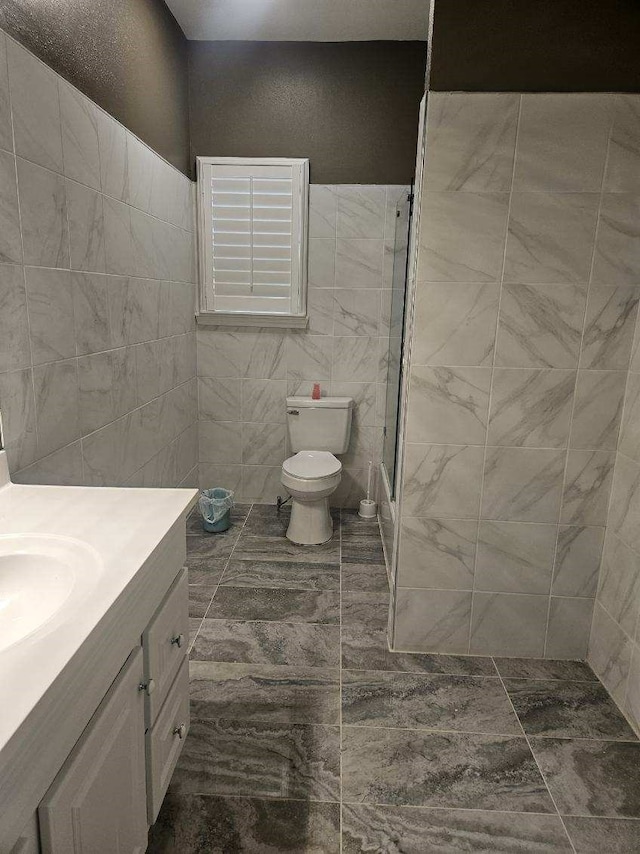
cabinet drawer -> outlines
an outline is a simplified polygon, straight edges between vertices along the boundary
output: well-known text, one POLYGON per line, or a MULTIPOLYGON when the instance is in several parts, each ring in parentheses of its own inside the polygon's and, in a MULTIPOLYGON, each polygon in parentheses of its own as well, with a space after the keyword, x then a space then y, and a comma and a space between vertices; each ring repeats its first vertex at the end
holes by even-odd
POLYGON ((189 729, 189 665, 185 658, 172 687, 153 727, 147 734, 147 780, 148 818, 149 824, 153 824, 157 817, 168 786, 189 729))
POLYGON ((189 631, 188 602, 188 581, 186 569, 181 572, 159 610, 157 612, 143 635, 143 643, 145 662, 145 679, 153 681, 153 690, 146 693, 146 726, 152 727, 171 687, 177 673, 187 654, 189 631))

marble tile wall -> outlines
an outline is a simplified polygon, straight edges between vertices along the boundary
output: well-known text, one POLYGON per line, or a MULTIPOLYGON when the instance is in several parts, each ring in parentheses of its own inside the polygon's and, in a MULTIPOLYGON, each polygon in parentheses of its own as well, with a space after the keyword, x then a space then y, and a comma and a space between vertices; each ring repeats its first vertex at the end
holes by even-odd
MULTIPOLYGON (((420 229, 415 322, 412 339, 393 646, 401 650, 580 659, 587 653, 640 289, 640 95, 430 93, 420 229)), ((633 447, 633 417, 621 447, 633 447)), ((623 465, 618 477, 631 478, 632 466, 623 465)))
POLYGON ((280 483, 281 466, 289 451, 286 440, 286 395, 310 394, 314 382, 320 382, 323 395, 350 396, 356 401, 350 450, 341 457, 344 467, 342 481, 332 500, 339 506, 357 506, 366 488, 368 462, 381 460, 386 382, 396 201, 408 191, 408 187, 373 185, 310 185, 308 325, 307 330, 289 330, 219 327, 198 329, 199 478, 201 488, 222 485, 234 490, 240 501, 273 502, 284 490, 280 483))
POLYGON ((69 484, 171 486, 196 481, 197 431, 196 347, 194 325, 195 284, 192 183, 44 64, 0 31, 0 404, 10 468, 15 481, 69 484))
MULTIPOLYGON (((627 381, 620 433, 604 548, 590 642, 588 659, 595 671, 634 725, 640 732, 640 410, 640 325, 636 320, 636 333, 627 381)), ((636 181, 640 180, 640 121, 638 121, 633 147, 628 147, 629 154, 635 153, 636 181)), ((633 276, 640 282, 640 253, 638 253, 633 276)), ((636 222, 638 242, 640 238, 639 216, 636 222)))

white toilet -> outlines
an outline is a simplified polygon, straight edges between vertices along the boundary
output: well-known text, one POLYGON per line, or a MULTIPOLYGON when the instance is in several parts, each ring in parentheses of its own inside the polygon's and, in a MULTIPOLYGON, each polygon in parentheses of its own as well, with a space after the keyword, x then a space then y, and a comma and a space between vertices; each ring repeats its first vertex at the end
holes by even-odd
POLYGON ((332 526, 328 498, 335 490, 341 481, 342 463, 333 455, 346 452, 349 445, 353 405, 353 399, 342 397, 327 397, 316 400, 306 397, 287 397, 287 429, 291 449, 298 452, 283 463, 281 481, 292 496, 291 517, 286 536, 292 541, 299 544, 318 544, 328 541, 332 535, 332 526))

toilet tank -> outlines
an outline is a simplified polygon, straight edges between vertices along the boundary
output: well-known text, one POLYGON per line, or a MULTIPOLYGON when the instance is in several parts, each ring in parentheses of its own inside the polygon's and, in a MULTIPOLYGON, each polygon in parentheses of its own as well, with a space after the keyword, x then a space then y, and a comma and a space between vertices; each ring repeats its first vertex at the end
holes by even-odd
POLYGON ((350 438, 352 414, 354 402, 350 397, 325 397, 315 401, 309 397, 287 397, 287 427, 290 446, 292 451, 297 452, 301 450, 317 450, 340 454, 347 451, 350 438))

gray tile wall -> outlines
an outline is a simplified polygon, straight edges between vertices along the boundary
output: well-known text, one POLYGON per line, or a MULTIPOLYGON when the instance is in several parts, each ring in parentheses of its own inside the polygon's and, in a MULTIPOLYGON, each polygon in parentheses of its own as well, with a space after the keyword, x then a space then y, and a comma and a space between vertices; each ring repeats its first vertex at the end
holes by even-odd
MULTIPOLYGON (((627 714, 636 728, 640 730, 640 458, 640 325, 637 321, 634 347, 627 380, 620 434, 602 563, 589 648, 589 661, 612 695, 627 714)), ((633 146, 628 146, 629 168, 635 156, 636 186, 640 181, 640 121, 638 121, 633 146)), ((638 242, 640 242, 640 208, 635 223, 638 242)), ((636 261, 635 278, 640 281, 640 252, 636 261)))
POLYGON ((557 658, 580 658, 586 656, 640 289, 640 185, 638 175, 640 97, 584 94, 429 94, 415 318, 411 356, 394 641, 396 649, 557 658))
POLYGON ((286 395, 310 394, 314 380, 320 382, 323 395, 353 396, 356 404, 350 449, 342 458, 344 469, 341 483, 332 500, 336 505, 356 506, 366 489, 368 460, 380 460, 385 398, 396 200, 408 191, 408 187, 369 185, 310 185, 309 289, 308 300, 310 321, 307 330, 288 330, 220 327, 198 329, 199 468, 201 488, 222 485, 235 490, 240 501, 273 502, 284 490, 280 483, 281 464, 290 452, 286 445, 286 395))
POLYGON ((197 456, 196 352, 194 324, 195 284, 192 183, 30 53, 0 31, 0 404, 10 468, 15 481, 71 484, 172 486, 195 481, 197 456))

